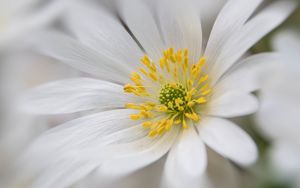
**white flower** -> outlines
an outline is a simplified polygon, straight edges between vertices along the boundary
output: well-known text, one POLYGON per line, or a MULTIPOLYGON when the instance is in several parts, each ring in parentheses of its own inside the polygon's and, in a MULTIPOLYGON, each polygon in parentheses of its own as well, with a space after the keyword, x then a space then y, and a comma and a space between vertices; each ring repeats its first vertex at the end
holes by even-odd
MULTIPOLYGON (((299 136, 300 128, 299 126, 300 122, 299 113, 300 115, 300 98, 299 100, 300 90, 299 84, 300 76, 300 67, 299 62, 300 56, 299 52, 300 48, 300 35, 295 32, 297 31, 285 31, 280 33, 274 38, 273 45, 275 49, 283 54, 283 58, 282 62, 273 67, 271 74, 268 74, 264 80, 260 94, 261 103, 261 107, 257 114, 257 118, 258 124, 261 129, 273 142, 273 145, 271 149, 271 153, 272 163, 278 173, 286 179, 295 181, 300 178, 300 140, 299 136)), ((299 184, 295 187, 300 187, 300 181, 299 184)))
POLYGON ((288 1, 279 1, 271 4, 260 11, 256 11, 262 0, 230 0, 219 13, 206 46, 203 42, 201 21, 196 4, 188 1, 158 1, 150 7, 140 0, 122 1, 117 3, 122 23, 115 15, 104 10, 98 10, 81 4, 69 12, 66 22, 77 39, 55 32, 45 33, 36 43, 42 52, 99 78, 78 78, 54 82, 37 88, 30 93, 24 106, 30 112, 42 114, 70 113, 93 110, 93 114, 68 122, 51 130, 39 138, 28 152, 26 164, 29 167, 38 166, 36 170, 39 176, 33 187, 67 187, 96 169, 104 176, 115 176, 131 173, 152 163, 167 155, 162 180, 164 187, 200 187, 207 164, 206 145, 221 155, 243 166, 252 164, 257 159, 257 150, 255 144, 243 130, 226 118, 241 116, 255 112, 258 106, 258 102, 251 92, 259 88, 257 76, 262 63, 277 60, 273 54, 260 54, 240 60, 250 47, 284 20, 294 8, 294 4, 288 1))
POLYGON ((62 2, 54 1, 50 3, 46 3, 46 5, 41 8, 41 0, 24 0, 20 1, 16 0, 1 0, 0 3, 0 48, 5 47, 12 44, 15 40, 21 38, 26 34, 34 30, 43 26, 56 18, 58 14, 62 11, 63 7, 64 7, 62 2))

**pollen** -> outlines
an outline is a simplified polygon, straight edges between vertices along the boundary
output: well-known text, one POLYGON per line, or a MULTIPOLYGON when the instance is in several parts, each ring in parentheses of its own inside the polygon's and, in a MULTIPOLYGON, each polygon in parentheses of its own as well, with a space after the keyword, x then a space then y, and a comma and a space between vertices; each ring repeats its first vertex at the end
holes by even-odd
POLYGON ((206 63, 206 59, 202 57, 196 62, 190 62, 189 53, 188 49, 180 49, 176 51, 172 48, 170 48, 162 52, 162 57, 159 62, 155 62, 147 55, 141 58, 141 66, 137 72, 133 72, 130 77, 132 83, 129 83, 124 86, 124 92, 130 94, 140 97, 142 102, 125 104, 126 108, 132 109, 138 112, 129 116, 133 120, 138 120, 142 121, 141 126, 150 131, 149 132, 149 137, 159 136, 170 130, 175 126, 179 126, 183 129, 186 129, 192 126, 196 122, 201 121, 201 114, 205 109, 212 92, 209 82, 209 75, 205 73, 204 67, 206 63))

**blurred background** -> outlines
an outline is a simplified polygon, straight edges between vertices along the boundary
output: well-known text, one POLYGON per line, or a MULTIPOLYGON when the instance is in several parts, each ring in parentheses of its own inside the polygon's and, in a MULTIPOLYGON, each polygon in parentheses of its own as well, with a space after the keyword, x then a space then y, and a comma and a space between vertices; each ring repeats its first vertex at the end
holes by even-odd
MULTIPOLYGON (((15 172, 13 168, 14 163, 34 138, 46 130, 79 115, 75 114, 64 116, 42 116, 37 117, 19 112, 16 105, 18 98, 31 88, 50 81, 82 75, 83 74, 62 63, 55 60, 38 54, 27 45, 37 32, 54 28, 63 28, 61 17, 66 7, 65 0, 24 0, 20 1, 14 0, 0 0, 0 188, 9 188, 14 179, 15 172)), ((255 93, 261 101, 261 108, 256 114, 246 117, 235 119, 246 130, 251 134, 260 149, 260 157, 256 164, 247 169, 236 167, 238 175, 239 184, 241 188, 300 188, 300 85, 300 8, 298 8, 288 20, 252 48, 250 53, 255 53, 273 51, 280 51, 287 57, 262 79, 263 90, 255 93)), ((113 5, 108 1, 98 1, 113 10, 113 5)), ((20 184, 15 187, 26 187, 26 185, 20 184)))

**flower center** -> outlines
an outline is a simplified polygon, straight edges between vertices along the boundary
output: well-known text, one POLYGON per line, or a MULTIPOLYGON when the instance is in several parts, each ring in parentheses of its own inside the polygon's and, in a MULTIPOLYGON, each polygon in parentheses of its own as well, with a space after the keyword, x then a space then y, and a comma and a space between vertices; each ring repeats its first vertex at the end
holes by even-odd
POLYGON ((143 119, 142 125, 147 129, 149 129, 149 136, 152 137, 163 134, 174 126, 181 126, 183 129, 193 125, 193 122, 198 122, 212 91, 211 87, 209 85, 209 76, 204 72, 203 67, 207 61, 204 57, 200 58, 198 62, 192 64, 189 60, 189 56, 187 48, 186 50, 179 49, 176 53, 172 47, 163 52, 163 56, 158 63, 153 62, 146 54, 141 60, 142 65, 144 66, 139 68, 139 72, 133 72, 131 76, 132 84, 125 84, 124 89, 125 93, 131 93, 141 98, 145 102, 139 103, 130 103, 126 104, 126 108, 137 110, 138 114, 131 114, 131 120, 139 120, 143 119))
POLYGON ((176 112, 183 111, 187 103, 186 99, 187 91, 182 85, 177 83, 178 84, 167 84, 163 86, 160 92, 159 100, 161 104, 167 106, 168 108, 168 110, 176 112))

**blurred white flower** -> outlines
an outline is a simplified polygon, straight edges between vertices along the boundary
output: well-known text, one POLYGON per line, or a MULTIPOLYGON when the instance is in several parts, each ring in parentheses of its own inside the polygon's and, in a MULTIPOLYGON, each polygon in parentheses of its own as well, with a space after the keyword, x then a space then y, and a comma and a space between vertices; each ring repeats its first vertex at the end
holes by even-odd
POLYGON ((285 180, 295 180, 300 178, 300 140, 299 136, 300 130, 300 120, 299 116, 300 112, 300 89, 299 85, 300 77, 300 66, 299 62, 300 56, 299 52, 300 50, 300 35, 295 31, 285 31, 280 33, 274 38, 273 43, 274 49, 282 53, 284 58, 281 63, 276 64, 270 72, 271 73, 265 76, 260 94, 261 104, 260 110, 258 112, 256 117, 260 128, 272 141, 273 145, 271 151, 272 162, 278 173, 284 176, 285 180))
POLYGON ((0 83, 1 89, 0 87, 2 117, 0 123, 0 183, 0 187, 10 188, 10 184, 18 184, 15 179, 16 173, 13 168, 17 159, 33 139, 42 132, 50 128, 58 122, 64 122, 65 117, 54 117, 50 118, 34 116, 34 115, 20 113, 16 108, 16 99, 28 89, 40 84, 58 79, 67 78, 73 76, 78 76, 78 71, 75 70, 44 57, 27 51, 15 51, 11 54, 6 56, 6 58, 2 58, 0 74, 1 76, 0 83))
POLYGON ((74 8, 69 11, 66 22, 76 39, 55 31, 44 33, 35 43, 42 52, 99 78, 78 78, 49 83, 35 89, 26 96, 22 107, 31 113, 42 114, 73 113, 82 111, 95 110, 93 114, 63 124, 49 131, 37 139, 25 157, 25 165, 33 170, 38 176, 32 187, 54 188, 67 187, 98 168, 102 177, 126 175, 147 166, 168 154, 162 176, 162 187, 198 187, 204 183, 205 170, 207 169, 207 151, 205 144, 222 156, 244 166, 252 164, 257 159, 257 149, 250 137, 240 128, 226 118, 241 116, 255 112, 258 106, 257 99, 250 93, 258 88, 257 74, 264 68, 264 63, 276 60, 275 54, 260 54, 240 60, 250 47, 282 22, 294 10, 295 4, 289 1, 277 1, 258 11, 261 0, 230 0, 221 10, 211 31, 209 39, 203 39, 201 21, 195 1, 158 1, 150 9, 143 0, 120 0, 117 4, 121 21, 111 13, 103 9, 96 9, 92 6, 73 3, 74 8), (208 41, 206 46, 202 41, 208 41))
POLYGON ((32 35, 34 30, 44 26, 58 16, 62 12, 64 5, 65 0, 61 1, 51 1, 53 0, 47 2, 42 0, 21 0, 23 1, 15 0, 1 0, 0 3, 0 48, 7 47, 7 45, 11 45, 16 40, 27 34, 32 35))

